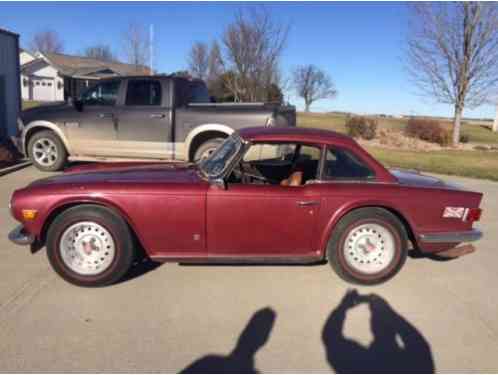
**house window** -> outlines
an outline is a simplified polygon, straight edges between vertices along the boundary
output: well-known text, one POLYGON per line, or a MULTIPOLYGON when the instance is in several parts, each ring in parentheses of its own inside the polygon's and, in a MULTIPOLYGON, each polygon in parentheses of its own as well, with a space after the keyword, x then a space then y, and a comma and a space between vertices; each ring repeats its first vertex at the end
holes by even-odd
POLYGON ((40 84, 39 80, 38 82, 37 80, 35 84, 37 85, 35 86, 37 86, 41 85, 40 84))
POLYGON ((53 83, 49 82, 48 81, 47 86, 51 87, 53 85, 51 84, 53 83))
POLYGON ((28 86, 29 82, 27 78, 24 78, 23 81, 23 86, 26 87, 28 86))

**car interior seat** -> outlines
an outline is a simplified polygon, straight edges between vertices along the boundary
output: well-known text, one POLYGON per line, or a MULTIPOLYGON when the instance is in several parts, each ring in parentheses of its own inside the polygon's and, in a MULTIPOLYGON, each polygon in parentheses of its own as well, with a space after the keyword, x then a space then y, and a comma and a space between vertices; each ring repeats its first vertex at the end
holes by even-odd
POLYGON ((303 172, 299 171, 296 171, 291 174, 288 178, 281 181, 280 185, 283 186, 299 186, 302 184, 303 178, 303 172))

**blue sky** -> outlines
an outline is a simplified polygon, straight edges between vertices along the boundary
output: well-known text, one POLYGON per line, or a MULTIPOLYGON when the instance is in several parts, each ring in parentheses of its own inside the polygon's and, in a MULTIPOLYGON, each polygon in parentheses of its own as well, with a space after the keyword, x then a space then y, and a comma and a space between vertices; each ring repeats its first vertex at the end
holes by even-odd
MULTIPOLYGON (((406 4, 400 3, 265 3, 277 19, 291 25, 288 43, 283 56, 282 67, 285 73, 289 73, 296 65, 312 63, 326 70, 333 78, 339 92, 337 99, 317 101, 311 108, 317 111, 346 111, 365 113, 452 115, 452 106, 433 103, 431 99, 418 96, 411 84, 403 66, 404 42, 407 32, 408 10, 406 4)), ((21 35, 21 45, 26 46, 37 31, 50 28, 60 33, 64 42, 66 54, 79 54, 85 47, 99 43, 110 44, 117 55, 123 55, 121 35, 130 21, 145 24, 153 24, 155 31, 155 68, 161 72, 170 72, 186 68, 186 56, 193 41, 211 41, 220 37, 224 27, 232 18, 238 8, 251 5, 247 3, 149 3, 145 2, 81 3, 17 3, 1 2, 0 7, 0 27, 13 31, 21 35)), ((475 117, 494 117, 494 106, 482 106, 473 111, 467 110, 464 115, 475 117)), ((304 103, 292 95, 290 101, 301 109, 304 103)))

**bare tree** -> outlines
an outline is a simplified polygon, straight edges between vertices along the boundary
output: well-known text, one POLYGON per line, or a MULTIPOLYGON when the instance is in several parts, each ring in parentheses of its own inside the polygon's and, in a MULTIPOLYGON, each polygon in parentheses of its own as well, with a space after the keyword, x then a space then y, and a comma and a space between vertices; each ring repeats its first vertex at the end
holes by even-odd
POLYGON ((124 32, 122 37, 123 39, 123 44, 127 62, 130 64, 135 65, 137 71, 141 71, 147 64, 151 47, 147 32, 147 30, 142 26, 136 23, 130 23, 124 32))
POLYGON ((210 48, 208 59, 208 76, 207 78, 208 82, 218 80, 221 75, 223 74, 224 70, 224 65, 221 53, 220 47, 217 41, 214 41, 210 48))
POLYGON ((226 27, 222 38, 225 49, 225 55, 226 71, 230 71, 234 74, 227 74, 226 85, 233 94, 235 100, 255 101, 264 100, 270 87, 274 84, 279 65, 279 61, 287 40, 289 27, 276 22, 266 8, 252 8, 247 11, 240 11, 235 15, 235 20, 226 27))
POLYGON ((412 6, 412 16, 411 29, 408 40, 408 67, 414 82, 422 93, 430 95, 439 102, 454 105, 453 145, 459 144, 461 123, 464 107, 474 108, 488 101, 498 83, 498 8, 496 3, 466 2, 455 2, 453 3, 420 3, 412 6))
POLYGON ((305 111, 309 112, 312 103, 318 100, 328 98, 333 98, 337 95, 337 91, 332 80, 327 73, 312 64, 308 65, 298 66, 293 72, 293 85, 299 97, 303 98, 305 103, 305 111))
POLYGON ((200 42, 195 42, 192 46, 188 56, 189 70, 192 76, 204 80, 207 78, 209 66, 209 56, 208 47, 206 43, 200 42))
POLYGON ((64 49, 64 45, 57 32, 48 29, 41 31, 37 32, 33 37, 30 43, 30 49, 35 52, 38 51, 42 52, 55 53, 62 53, 64 49))
POLYGON ((84 51, 84 56, 108 62, 118 61, 117 60, 110 47, 111 46, 100 44, 102 45, 94 45, 96 46, 87 47, 84 51))

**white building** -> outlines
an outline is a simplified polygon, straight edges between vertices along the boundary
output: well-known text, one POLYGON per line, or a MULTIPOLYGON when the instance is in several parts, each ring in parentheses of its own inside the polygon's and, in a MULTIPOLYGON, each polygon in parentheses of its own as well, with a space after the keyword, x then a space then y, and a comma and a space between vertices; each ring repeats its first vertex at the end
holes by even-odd
POLYGON ((64 101, 64 80, 59 75, 57 69, 53 68, 41 55, 35 56, 22 49, 20 53, 21 75, 21 89, 22 99, 26 101, 30 100, 43 102, 64 101))
POLYGON ((16 135, 17 131, 17 120, 20 109, 19 71, 19 36, 11 32, 0 29, 0 140, 4 140, 16 135))
POLYGON ((133 75, 149 75, 149 68, 116 62, 108 62, 86 57, 52 53, 39 53, 32 54, 22 49, 20 53, 22 99, 46 102, 66 100, 70 97, 76 98, 87 88, 100 79, 116 76, 133 75))

